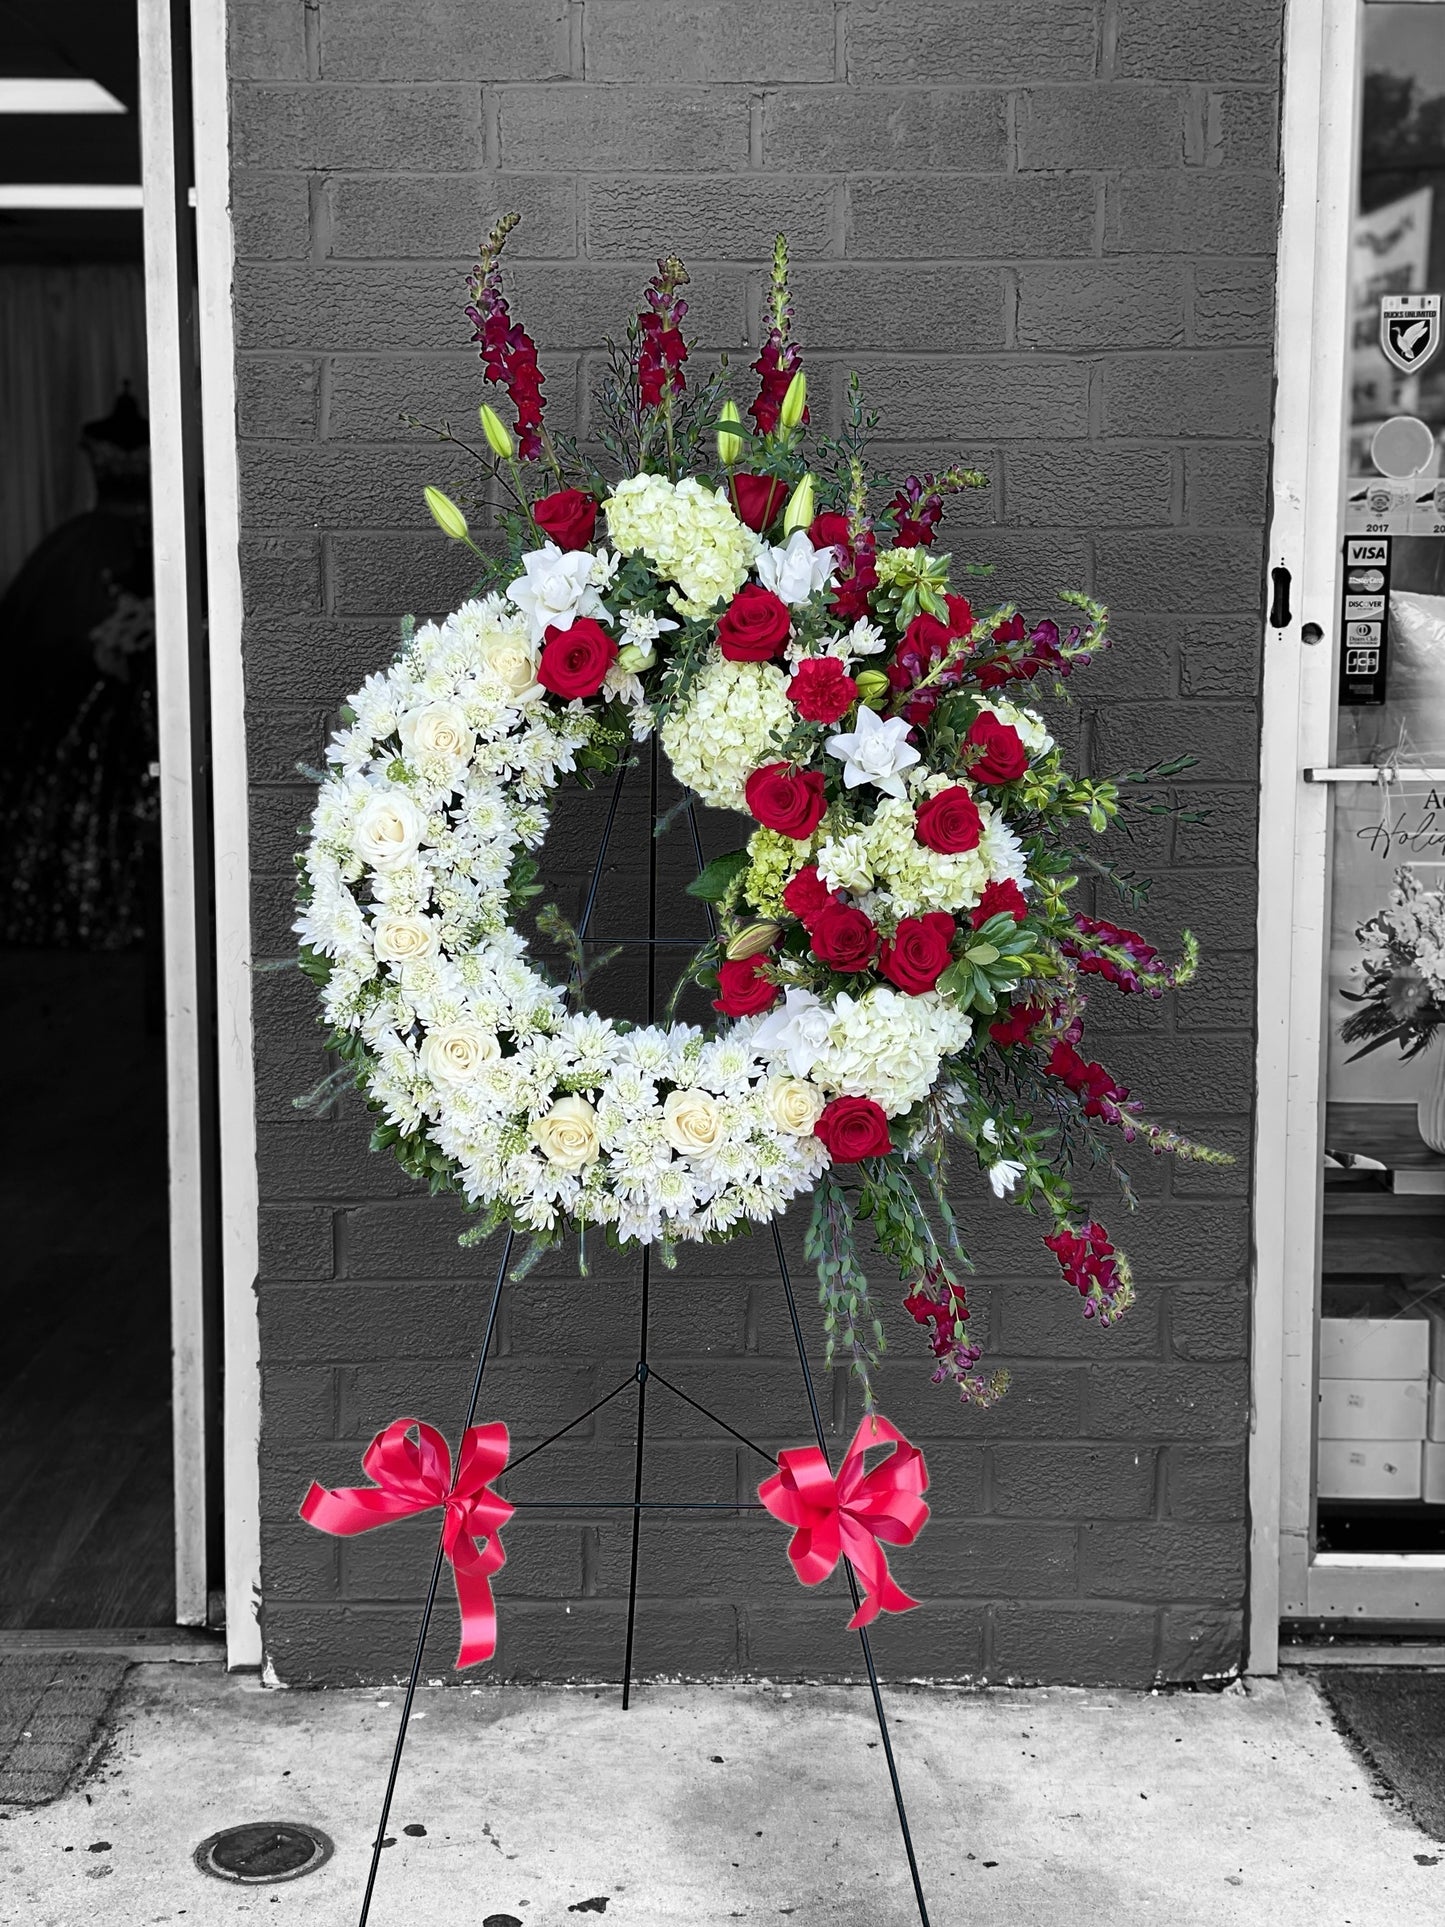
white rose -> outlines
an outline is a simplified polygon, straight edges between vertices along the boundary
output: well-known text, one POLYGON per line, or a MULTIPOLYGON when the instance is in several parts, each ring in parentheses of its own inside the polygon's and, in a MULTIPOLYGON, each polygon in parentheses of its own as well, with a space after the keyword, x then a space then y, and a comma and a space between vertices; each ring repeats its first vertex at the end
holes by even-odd
POLYGON ((401 789, 375 793, 359 813, 353 835, 354 847, 358 856, 375 870, 385 872, 398 868, 415 855, 426 828, 426 817, 412 797, 401 789))
POLYGON ((412 963, 435 955, 438 947, 437 927, 426 918, 414 915, 381 914, 373 924, 373 946, 376 957, 383 962, 412 963))
POLYGON ((470 759, 475 743, 475 736, 458 706, 444 702, 432 702, 403 716, 397 729, 404 751, 411 757, 435 756, 452 763, 462 763, 470 759))
POLYGON ((791 1135, 808 1136, 813 1134, 814 1127, 825 1106, 825 1096, 815 1086, 801 1079, 790 1077, 773 1077, 767 1086, 764 1101, 770 1119, 779 1130, 791 1135))
POLYGON ((722 1107, 711 1094, 698 1090, 674 1090, 668 1094, 663 1106, 663 1130, 668 1142, 678 1151, 687 1156, 705 1156, 715 1150, 720 1142, 722 1127, 722 1107))
POLYGON ((423 1042, 419 1054, 420 1067, 435 1084, 458 1085, 468 1082, 483 1065, 500 1061, 500 1047, 494 1034, 473 1023, 459 1023, 430 1030, 423 1042))
POLYGON ((550 1162, 567 1172, 577 1172, 597 1157, 600 1146, 596 1109, 585 1098, 574 1094, 559 1098, 549 1112, 533 1124, 532 1133, 534 1140, 550 1162))
POLYGON ((480 639, 479 651, 486 668, 512 697, 519 698, 540 687, 536 681, 536 656, 519 634, 502 632, 486 635, 480 639))

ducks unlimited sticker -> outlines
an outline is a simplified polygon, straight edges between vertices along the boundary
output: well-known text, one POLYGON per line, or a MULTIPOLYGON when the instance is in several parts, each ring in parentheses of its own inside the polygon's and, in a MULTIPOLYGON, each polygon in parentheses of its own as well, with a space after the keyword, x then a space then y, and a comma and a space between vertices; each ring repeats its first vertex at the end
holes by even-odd
POLYGON ((1340 668, 1339 703, 1345 706, 1381 705, 1386 699, 1387 633, 1391 540, 1388 536, 1348 537, 1344 545, 1343 593, 1341 615, 1342 656, 1340 668))
POLYGON ((1441 296, 1438 292, 1382 296, 1380 307, 1379 337, 1381 349, 1389 361, 1406 376, 1418 373, 1433 356, 1439 347, 1441 332, 1441 296))

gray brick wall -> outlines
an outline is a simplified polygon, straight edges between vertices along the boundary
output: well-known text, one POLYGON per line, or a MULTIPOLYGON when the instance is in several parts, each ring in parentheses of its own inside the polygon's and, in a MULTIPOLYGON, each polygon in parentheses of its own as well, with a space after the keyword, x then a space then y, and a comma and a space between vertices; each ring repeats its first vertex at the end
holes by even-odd
MULTIPOLYGON (((496 210, 521 208, 512 282, 541 345, 553 410, 580 425, 601 331, 619 327, 659 250, 685 252, 701 346, 751 358, 773 229, 793 237, 800 330, 824 421, 855 365, 885 420, 890 467, 968 458, 992 477, 945 531, 954 555, 997 565, 1001 587, 1041 613, 1058 585, 1089 587, 1116 608, 1117 652, 1080 683, 1068 735, 1099 771, 1194 747, 1201 761, 1185 785, 1210 818, 1151 831, 1130 859, 1159 873, 1148 927, 1172 940, 1186 918, 1207 946, 1202 986, 1176 1007, 1093 1001, 1094 1049, 1163 1112, 1243 1153, 1251 1098, 1258 605, 1269 416, 1280 0, 412 0, 231 0, 243 547, 258 955, 287 952, 291 849, 308 800, 293 764, 313 759, 337 697, 387 653, 400 611, 440 612, 467 581, 462 557, 430 533, 418 490, 461 471, 397 421, 400 410, 465 419, 482 390, 459 310, 459 278, 496 210)), ((880 1661, 893 1673, 1131 1682, 1215 1673, 1239 1661, 1245 1552, 1247 1171, 1170 1170, 1144 1162, 1137 1218, 1110 1210, 1142 1286, 1137 1312, 1112 1334, 1083 1323, 1027 1219, 966 1196, 978 1266, 977 1322, 1015 1389, 996 1411, 962 1411, 932 1385, 897 1315, 882 1403, 929 1451, 938 1515, 899 1569, 928 1607, 878 1629, 880 1661)), ((256 978, 262 1232, 264 1628, 271 1663, 290 1682, 386 1677, 406 1668, 431 1531, 425 1523, 343 1546, 295 1521, 306 1480, 350 1481, 371 1431, 406 1410, 455 1430, 495 1252, 457 1249, 458 1218, 367 1153, 360 1115, 303 1122, 289 1102, 321 1069, 308 986, 292 975, 256 978)), ((741 1515, 646 1524, 639 1657, 643 1671, 845 1673, 854 1663, 839 1588, 797 1589, 772 1522, 741 1515)), ((695 1394, 774 1447, 808 1436, 779 1290, 759 1245, 696 1255, 655 1290, 654 1352, 695 1394)), ((583 1282, 562 1262, 536 1274, 508 1300, 485 1406, 527 1441, 589 1403, 630 1364, 638 1268, 612 1254, 583 1282)), ((624 1524, 529 1516, 508 1533, 499 1668, 520 1677, 617 1673, 626 1579, 624 1524)), ((745 1496, 756 1475, 745 1454, 657 1394, 652 1490, 745 1496)), ((534 1465, 533 1497, 627 1492, 631 1442, 613 1410, 534 1465)), ((579 889, 586 815, 553 840, 560 888, 579 889)), ((854 1422, 841 1380, 826 1391, 839 1438, 854 1422)))

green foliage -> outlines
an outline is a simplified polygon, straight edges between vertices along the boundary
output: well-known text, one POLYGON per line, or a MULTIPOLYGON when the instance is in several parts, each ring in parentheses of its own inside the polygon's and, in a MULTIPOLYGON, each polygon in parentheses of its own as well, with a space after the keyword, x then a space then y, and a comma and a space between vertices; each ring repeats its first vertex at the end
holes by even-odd
POLYGON ((730 852, 712 859, 698 876, 686 886, 686 893, 710 903, 723 902, 737 879, 747 871, 750 859, 746 850, 730 852))

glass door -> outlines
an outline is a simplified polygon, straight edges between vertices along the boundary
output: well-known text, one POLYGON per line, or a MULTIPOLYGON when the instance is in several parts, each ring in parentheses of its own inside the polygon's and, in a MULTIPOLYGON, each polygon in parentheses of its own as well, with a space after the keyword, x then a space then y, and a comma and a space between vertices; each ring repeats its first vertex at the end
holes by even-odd
POLYGON ((1356 161, 1349 235, 1344 446, 1339 470, 1337 587, 1328 625, 1334 652, 1333 753, 1330 766, 1306 772, 1330 791, 1321 1055, 1323 1083, 1309 1616, 1445 1621, 1438 1580, 1445 1575, 1445 474, 1445 359, 1441 336, 1441 293, 1445 288, 1445 7, 1428 0, 1366 0, 1360 11, 1356 161))

